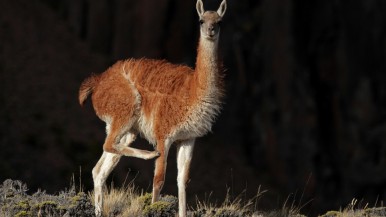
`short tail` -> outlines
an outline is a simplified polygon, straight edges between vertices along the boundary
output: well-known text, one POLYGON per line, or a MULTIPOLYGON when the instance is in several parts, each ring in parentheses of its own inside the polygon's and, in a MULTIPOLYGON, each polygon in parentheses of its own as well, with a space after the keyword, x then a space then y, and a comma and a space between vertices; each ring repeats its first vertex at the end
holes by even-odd
POLYGON ((84 80, 81 85, 79 91, 79 102, 82 107, 85 101, 88 97, 91 94, 98 83, 99 81, 99 76, 94 74, 84 80))

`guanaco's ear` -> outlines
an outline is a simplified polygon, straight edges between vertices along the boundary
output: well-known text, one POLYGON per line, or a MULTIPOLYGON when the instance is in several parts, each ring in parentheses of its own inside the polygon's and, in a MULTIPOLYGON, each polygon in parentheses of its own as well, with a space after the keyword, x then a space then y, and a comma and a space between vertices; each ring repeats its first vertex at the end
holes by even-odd
POLYGON ((197 12, 200 18, 204 13, 205 11, 204 12, 204 8, 202 0, 197 0, 196 6, 197 12))
POLYGON ((218 9, 217 12, 220 17, 223 17, 224 13, 225 14, 227 7, 226 0, 223 0, 218 9))

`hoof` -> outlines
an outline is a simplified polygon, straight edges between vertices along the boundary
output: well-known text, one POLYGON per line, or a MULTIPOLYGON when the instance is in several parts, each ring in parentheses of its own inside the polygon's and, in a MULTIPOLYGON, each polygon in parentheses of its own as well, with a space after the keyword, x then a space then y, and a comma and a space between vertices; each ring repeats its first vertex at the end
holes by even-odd
POLYGON ((157 157, 161 154, 157 151, 151 151, 153 152, 149 152, 149 154, 147 158, 145 159, 152 159, 157 157))
POLYGON ((158 151, 150 151, 147 153, 146 154, 143 158, 143 159, 148 160, 158 157, 160 155, 158 151))
POLYGON ((102 213, 100 209, 96 208, 95 211, 95 216, 97 217, 101 217, 102 215, 102 213))

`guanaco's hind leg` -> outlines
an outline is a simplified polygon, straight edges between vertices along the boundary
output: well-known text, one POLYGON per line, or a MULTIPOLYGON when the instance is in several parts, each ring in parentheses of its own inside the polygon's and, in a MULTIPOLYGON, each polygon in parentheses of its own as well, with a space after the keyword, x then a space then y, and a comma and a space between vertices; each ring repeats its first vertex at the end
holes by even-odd
POLYGON ((96 165, 93 169, 92 172, 94 184, 94 192, 95 212, 96 216, 100 216, 102 215, 103 205, 103 187, 108 176, 118 163, 121 157, 121 155, 110 153, 104 151, 101 157, 96 165))
MULTIPOLYGON (((101 157, 96 165, 93 169, 92 172, 94 184, 94 192, 95 208, 95 212, 97 216, 101 216, 103 208, 103 187, 107 178, 112 171, 118 163, 122 155, 108 152, 104 151, 101 157)), ((123 136, 120 142, 122 146, 129 146, 135 139, 135 134, 131 133, 128 133, 124 136, 123 136)), ((111 126, 107 125, 108 134, 111 134, 111 126)))
POLYGON ((132 133, 128 132, 124 135, 119 138, 119 142, 115 145, 115 149, 108 151, 106 149, 106 144, 109 145, 116 140, 118 140, 117 131, 113 124, 107 126, 108 131, 108 135, 105 142, 104 147, 104 151, 100 159, 92 171, 94 183, 95 212, 97 216, 101 216, 103 208, 103 187, 107 178, 112 171, 116 166, 123 155, 135 157, 145 159, 150 159, 158 156, 158 152, 152 151, 153 152, 133 148, 129 147, 131 143, 135 140, 136 135, 132 133))
POLYGON ((150 151, 133 148, 128 146, 127 144, 135 140, 135 134, 125 132, 124 128, 130 129, 130 127, 125 126, 119 123, 119 121, 114 120, 109 127, 109 131, 107 137, 103 146, 104 151, 111 153, 128 156, 129 157, 134 157, 143 159, 148 160, 159 156, 159 153, 156 151, 150 151))

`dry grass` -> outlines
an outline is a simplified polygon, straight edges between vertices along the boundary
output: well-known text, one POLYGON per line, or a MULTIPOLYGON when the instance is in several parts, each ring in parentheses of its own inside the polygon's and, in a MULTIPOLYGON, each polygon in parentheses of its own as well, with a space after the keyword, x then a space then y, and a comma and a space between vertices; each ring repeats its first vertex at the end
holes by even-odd
MULTIPOLYGON (((140 216, 145 202, 140 200, 143 193, 138 192, 132 183, 131 183, 125 187, 115 188, 113 183, 109 188, 105 189, 104 193, 103 216, 140 216)), ((89 197, 94 205, 94 192, 89 192, 89 197)))
POLYGON ((191 215, 194 216, 201 216, 205 217, 214 216, 251 216, 256 215, 258 202, 260 198, 267 190, 263 190, 259 187, 256 195, 254 198, 247 200, 243 199, 245 192, 243 192, 234 198, 232 198, 229 192, 230 191, 228 188, 227 194, 223 202, 219 205, 210 202, 211 193, 207 199, 201 202, 197 197, 196 199, 196 207, 192 208, 191 215))
MULTIPOLYGON (((176 216, 178 208, 177 205, 178 202, 176 197, 172 196, 163 196, 160 201, 154 204, 151 204, 151 193, 139 192, 131 182, 127 187, 114 188, 113 185, 105 191, 103 213, 104 216, 176 216)), ((261 197, 266 191, 259 187, 255 197, 251 199, 245 199, 246 192, 243 192, 236 197, 232 197, 228 190, 226 197, 221 203, 211 203, 211 194, 203 200, 196 199, 196 204, 192 206, 188 212, 188 216, 193 217, 245 217, 249 216, 254 217, 286 217, 290 216, 295 217, 301 216, 299 213, 301 209, 296 207, 293 203, 288 207, 284 205, 281 210, 267 213, 261 212, 258 211, 258 204, 261 197)), ((93 191, 89 195, 89 196, 93 203, 93 191)))
MULTIPOLYGON (((108 188, 104 192, 103 216, 115 216, 119 217, 134 216, 174 216, 177 211, 177 198, 170 196, 161 196, 160 201, 159 201, 151 205, 151 199, 152 195, 149 193, 145 193, 136 189, 132 182, 125 187, 115 188, 113 184, 108 188)), ((94 192, 89 192, 89 198, 94 205, 94 192)))
POLYGON ((330 211, 325 214, 320 216, 321 217, 382 217, 386 216, 386 209, 383 205, 383 202, 381 202, 380 207, 379 206, 378 208, 376 203, 375 206, 371 208, 367 207, 369 206, 368 202, 363 205, 359 202, 358 204, 358 200, 354 198, 343 210, 337 211, 330 211))

